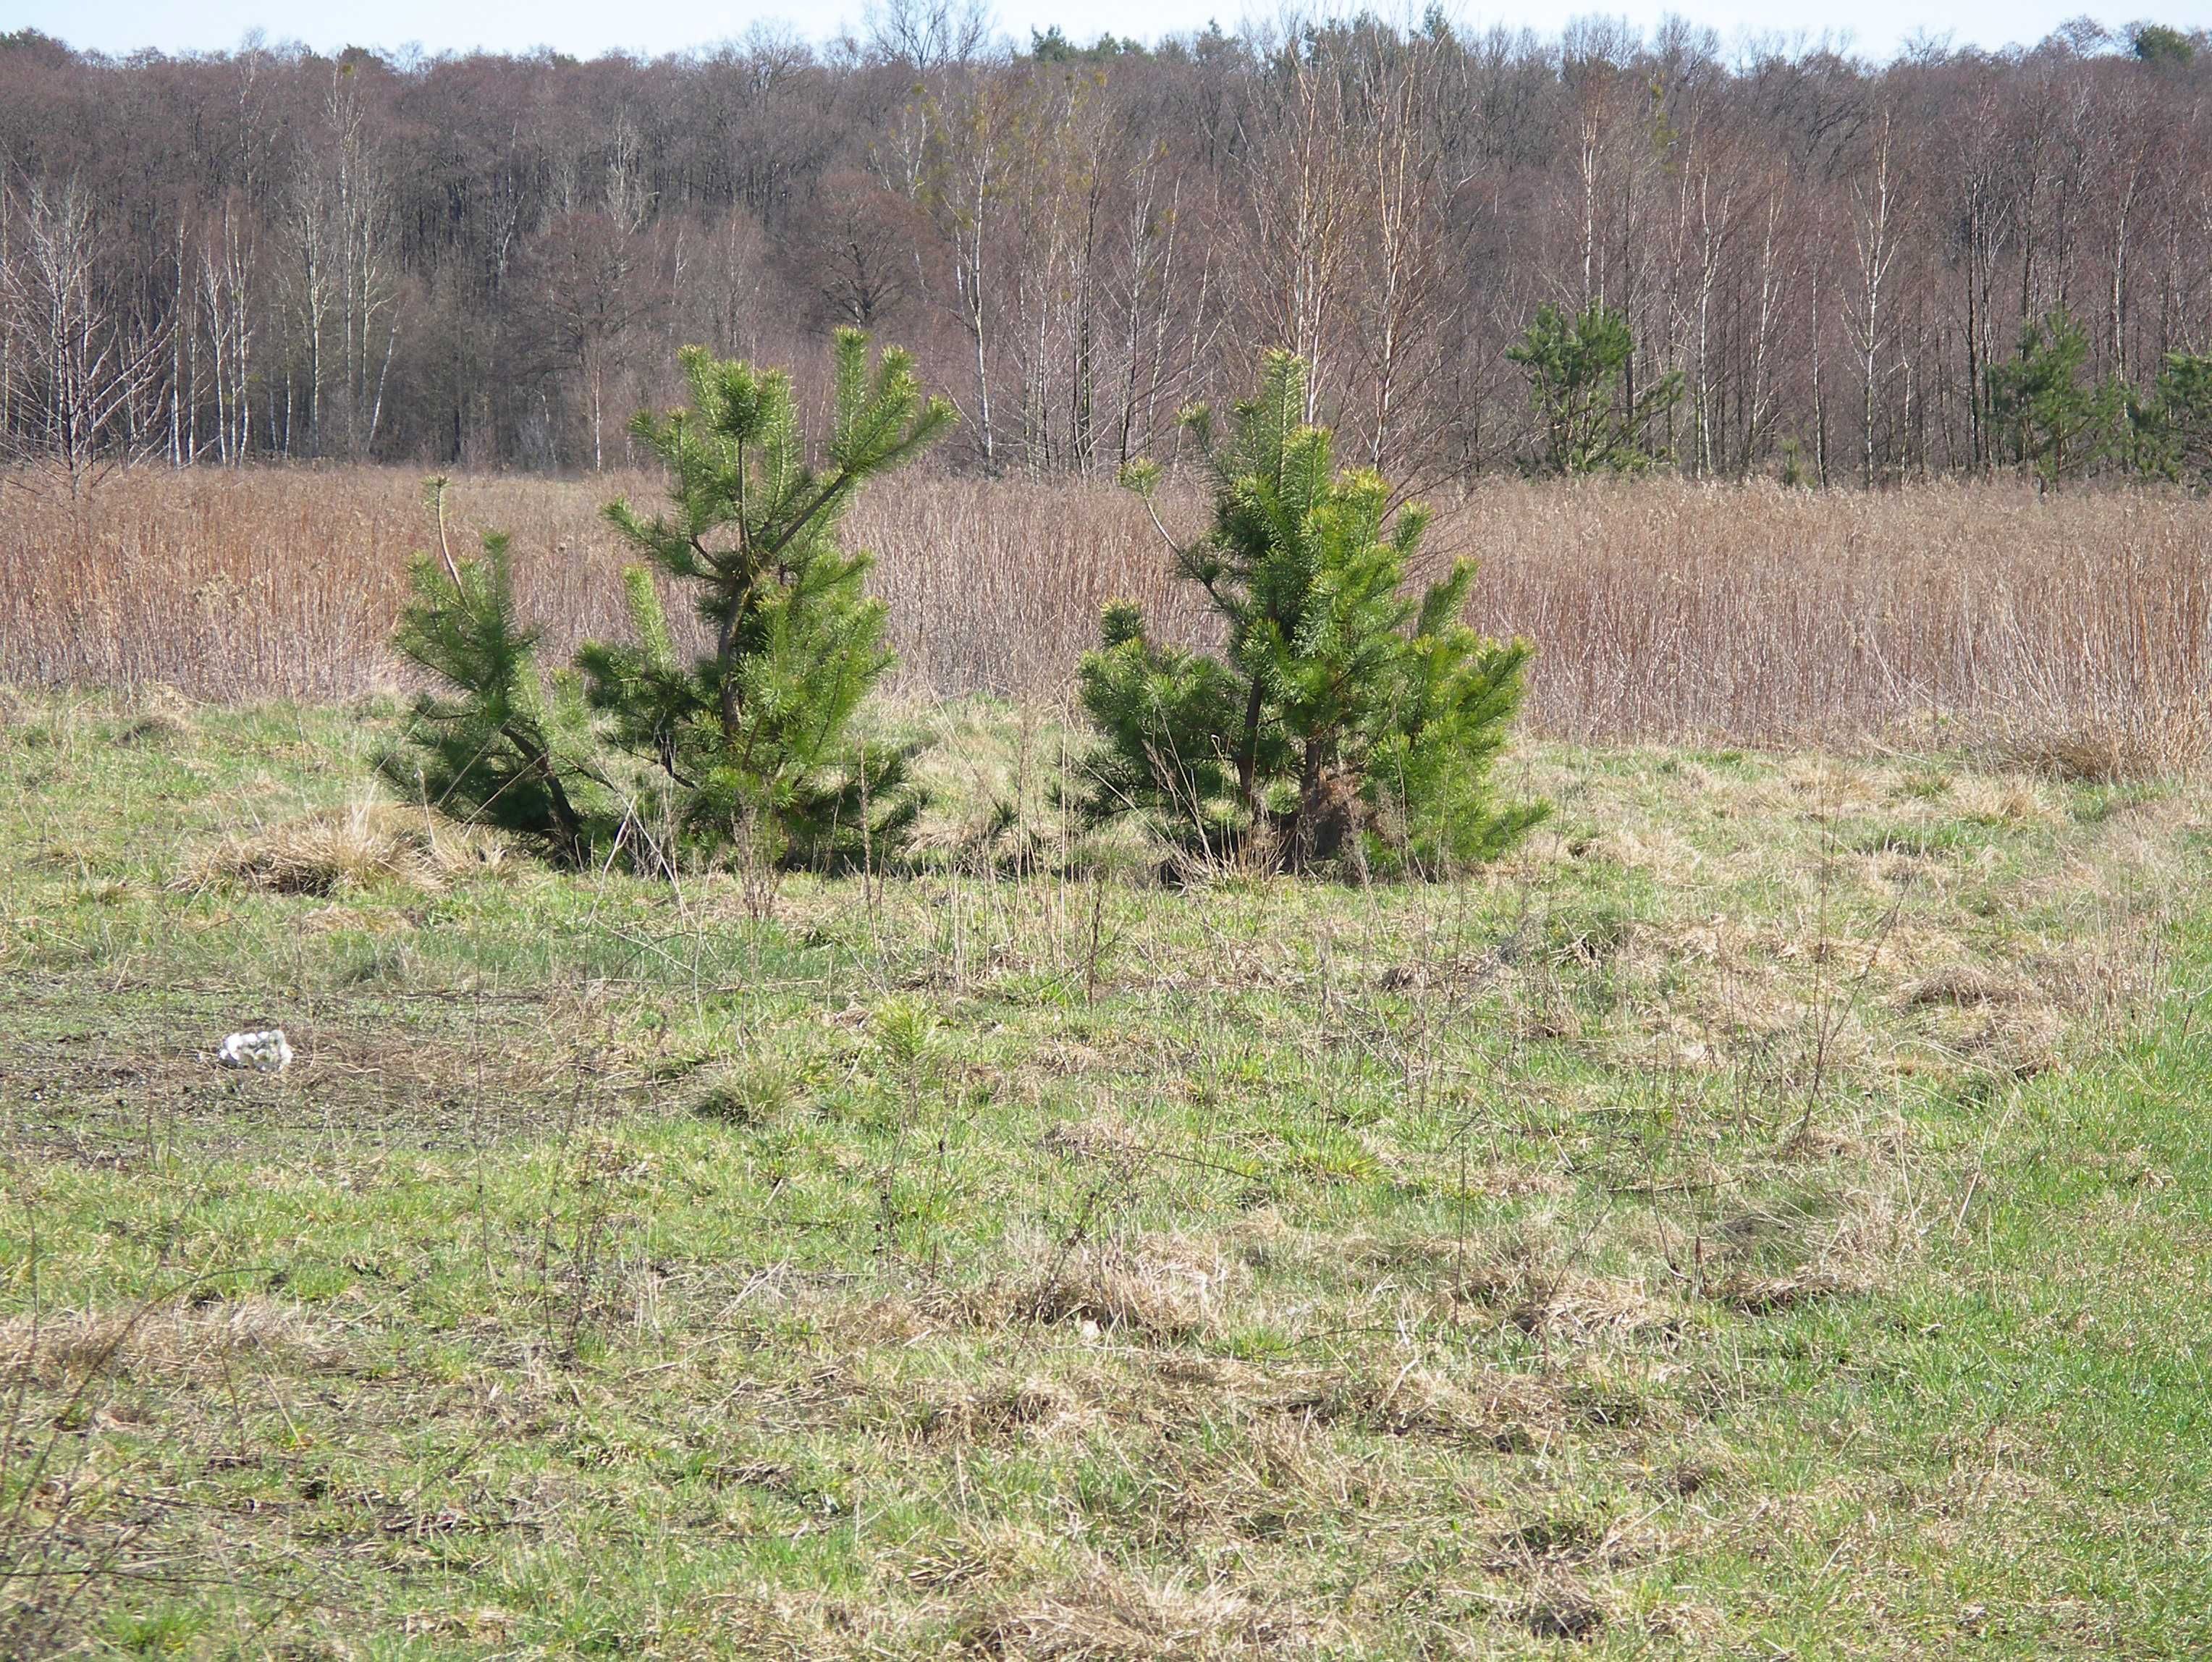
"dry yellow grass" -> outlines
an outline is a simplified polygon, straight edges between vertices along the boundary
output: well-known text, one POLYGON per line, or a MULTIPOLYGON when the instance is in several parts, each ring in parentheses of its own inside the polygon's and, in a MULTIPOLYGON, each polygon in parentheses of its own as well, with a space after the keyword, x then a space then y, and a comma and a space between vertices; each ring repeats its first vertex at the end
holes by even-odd
POLYGON ((225 1359, 240 1355, 273 1357, 329 1366, 343 1357, 343 1333, 334 1323, 317 1321, 299 1305, 259 1295, 205 1307, 170 1302, 123 1313, 77 1311, 48 1314, 41 1322, 18 1317, 0 1324, 0 1363, 12 1378, 27 1369, 69 1384, 88 1371, 108 1370, 125 1376, 219 1378, 225 1359))
MULTIPOLYGON (((2212 680, 2212 515, 2177 495, 2081 494, 2042 500, 2011 485, 1934 485, 1883 494, 1790 492, 1767 486, 1497 482, 1439 504, 1431 552, 1481 559, 1476 622, 1540 643, 1528 715, 1536 731, 1568 738, 1835 743, 1899 737, 1972 744, 2052 777, 2111 779, 2155 772, 2195 758, 2208 736, 2205 686, 2212 680)), ((404 470, 119 475, 78 502, 30 475, 14 478, 0 532, 0 679, 30 684, 171 685, 210 699, 344 697, 401 682, 385 648, 410 552, 431 539, 420 478, 404 470)), ((998 483, 914 475, 877 491, 854 513, 854 538, 881 555, 876 587, 890 604, 902 691, 1050 695, 1065 690, 1107 598, 1141 600, 1169 635, 1196 638, 1200 613, 1174 586, 1139 503, 1103 484, 998 483)), ((597 508, 617 493, 651 501, 658 483, 644 475, 562 480, 491 475, 459 480, 451 496, 461 544, 487 527, 513 533, 522 592, 556 655, 584 636, 621 633, 619 552, 597 508)), ((1200 524, 1203 504, 1187 493, 1164 504, 1179 527, 1200 524)))
POLYGON ((229 837, 179 877, 176 886, 191 888, 224 881, 284 893, 329 896, 382 882, 434 892, 457 872, 499 864, 506 848, 494 831, 439 823, 422 808, 360 799, 337 809, 229 837))

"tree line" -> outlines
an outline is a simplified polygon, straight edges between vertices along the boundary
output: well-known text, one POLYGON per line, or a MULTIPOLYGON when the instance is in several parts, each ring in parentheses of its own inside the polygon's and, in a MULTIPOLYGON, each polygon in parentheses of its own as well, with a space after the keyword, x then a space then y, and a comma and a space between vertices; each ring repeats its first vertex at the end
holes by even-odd
POLYGON ((1354 20, 1079 46, 1054 31, 1013 47, 958 0, 888 0, 860 33, 818 46, 771 28, 707 51, 656 59, 314 52, 257 43, 206 57, 81 55, 33 32, 0 37, 0 435, 10 452, 82 470, 122 457, 214 465, 330 458, 588 471, 641 458, 628 413, 677 399, 676 346, 776 362, 809 358, 842 326, 890 335, 958 408, 953 464, 1004 474, 1106 473, 1176 449, 1179 411, 1252 384, 1268 347, 1304 364, 1301 420, 1328 423, 1346 455, 1419 486, 1510 468, 1643 469, 1856 485, 2018 468, 2051 482, 2110 470, 2202 478, 2212 463, 2212 58, 2203 33, 2078 24, 2036 46, 1992 53, 1926 46, 1879 64, 1817 45, 1723 50, 1707 32, 1583 21, 1557 36, 1354 20))

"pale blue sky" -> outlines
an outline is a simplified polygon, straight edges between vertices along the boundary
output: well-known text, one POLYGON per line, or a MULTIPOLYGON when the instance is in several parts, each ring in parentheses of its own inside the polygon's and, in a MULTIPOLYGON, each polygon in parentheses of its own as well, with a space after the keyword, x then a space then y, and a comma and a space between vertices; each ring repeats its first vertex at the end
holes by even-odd
MULTIPOLYGON (((736 0, 711 5, 677 0, 325 0, 304 5, 277 0, 0 0, 0 31, 31 27, 80 47, 120 53, 148 46, 171 52, 233 48, 251 29, 326 51, 349 44, 393 49, 415 42, 432 52, 474 47, 516 52, 543 45, 584 57, 617 49, 653 55, 738 36, 757 21, 781 21, 819 40, 860 17, 862 0, 736 0)), ((1831 33, 1869 56, 1886 57, 1917 33, 1984 46, 2033 42, 2085 9, 2084 0, 1809 0, 1784 7, 1748 0, 1643 0, 1599 5, 1562 0, 1533 0, 1509 10, 1448 9, 1478 27, 1497 22, 1550 33, 1571 16, 1601 10, 1648 28, 1668 12, 1715 28, 1729 44, 1751 33, 1831 33)), ((1148 38, 1201 27, 1213 15, 1233 27, 1244 6, 1206 0, 1000 0, 994 8, 1001 29, 1017 40, 1056 21, 1073 38, 1087 41, 1103 30, 1148 38)), ((2141 0, 2140 9, 2094 14, 2115 29, 2138 17, 2184 27, 2212 27, 2212 0, 2141 0)))

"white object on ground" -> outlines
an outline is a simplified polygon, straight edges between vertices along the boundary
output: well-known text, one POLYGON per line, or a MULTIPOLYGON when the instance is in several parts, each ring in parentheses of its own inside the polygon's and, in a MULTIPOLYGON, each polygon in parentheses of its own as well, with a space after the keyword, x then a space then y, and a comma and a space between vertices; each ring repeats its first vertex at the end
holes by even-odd
POLYGON ((282 1028, 264 1031, 234 1032, 228 1036, 214 1058, 219 1066, 281 1074, 293 1060, 294 1053, 282 1028))

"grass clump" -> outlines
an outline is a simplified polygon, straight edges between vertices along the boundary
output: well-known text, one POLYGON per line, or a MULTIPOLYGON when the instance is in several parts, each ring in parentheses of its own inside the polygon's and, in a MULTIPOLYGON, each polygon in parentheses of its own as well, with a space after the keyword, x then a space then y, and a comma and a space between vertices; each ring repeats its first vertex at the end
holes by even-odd
POLYGON ((251 832, 234 833, 193 861, 177 882, 187 889, 211 884, 239 885, 283 894, 331 897, 384 884, 425 893, 438 892, 459 875, 497 869, 506 858, 506 843, 498 834, 471 826, 441 825, 420 808, 358 799, 338 808, 328 809, 251 832))

